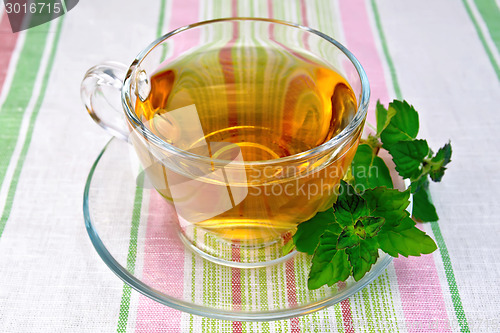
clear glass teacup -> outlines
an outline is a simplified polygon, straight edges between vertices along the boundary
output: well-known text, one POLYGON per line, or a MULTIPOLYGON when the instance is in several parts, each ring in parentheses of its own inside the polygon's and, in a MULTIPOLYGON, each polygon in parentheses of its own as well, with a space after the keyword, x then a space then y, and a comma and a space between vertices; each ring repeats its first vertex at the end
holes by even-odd
POLYGON ((306 27, 269 19, 243 18, 228 18, 197 23, 177 29, 156 40, 140 53, 129 67, 115 63, 107 63, 93 67, 86 74, 81 87, 83 101, 92 118, 112 134, 131 143, 151 184, 175 209, 179 222, 179 235, 188 247, 208 259, 222 264, 241 267, 259 267, 280 261, 288 257, 282 250, 299 224, 331 206, 337 185, 348 169, 356 150, 366 116, 369 97, 369 86, 365 72, 354 56, 341 44, 322 33, 306 27), (121 106, 109 102, 121 91, 121 106))

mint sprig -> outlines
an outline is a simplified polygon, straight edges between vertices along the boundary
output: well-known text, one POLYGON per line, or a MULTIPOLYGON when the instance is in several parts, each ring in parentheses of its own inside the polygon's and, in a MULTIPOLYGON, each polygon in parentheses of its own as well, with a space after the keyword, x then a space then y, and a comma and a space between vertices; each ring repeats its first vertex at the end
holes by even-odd
MULTIPOLYGON (((447 143, 434 155, 426 140, 417 139, 419 128, 419 121, 418 112, 409 104, 405 101, 395 100, 389 104, 387 109, 378 102, 376 108, 377 134, 369 136, 365 142, 378 151, 380 146, 388 151, 392 157, 396 170, 402 177, 410 179, 412 191, 416 204, 414 204, 412 213, 413 217, 424 222, 431 221, 437 221, 438 217, 429 192, 429 179, 435 182, 441 182, 447 166, 450 162, 452 153, 451 143, 447 143)), ((362 184, 369 188, 373 188, 372 183, 367 183, 363 177, 356 178, 357 173, 353 173, 356 184, 362 184)), ((353 160, 359 160, 360 157, 355 156, 353 160)), ((364 164, 363 168, 369 168, 368 164, 364 164)), ((361 157, 365 154, 360 152, 361 157)))
POLYGON ((349 182, 341 181, 336 201, 330 209, 318 213, 311 219, 300 224, 291 242, 287 244, 287 249, 291 249, 290 244, 295 244, 298 251, 313 255, 308 282, 308 289, 316 289, 326 284, 330 286, 351 276, 358 281, 368 272, 379 257, 379 250, 393 256, 417 256, 430 253, 437 249, 435 242, 417 227, 407 210, 409 203, 410 193, 413 194, 413 207, 412 214, 415 219, 423 221, 436 221, 438 216, 429 194, 429 181, 439 182, 443 177, 446 169, 451 160, 452 151, 451 144, 447 143, 434 155, 426 140, 418 139, 419 121, 417 110, 405 101, 395 100, 386 108, 378 102, 376 109, 377 128, 375 134, 370 135, 360 143, 346 178, 349 182), (411 181, 411 187, 405 191, 394 190, 389 170, 383 159, 377 155, 381 149, 387 150, 392 157, 397 173, 411 181), (362 193, 357 193, 352 185, 365 189, 362 193))
POLYGON ((326 284, 330 286, 351 276, 358 282, 371 268, 376 262, 379 256, 379 249, 391 255, 396 257, 400 254, 404 256, 430 253, 437 248, 433 240, 423 232, 418 229, 406 210, 409 203, 409 191, 401 192, 397 190, 380 187, 367 191, 362 195, 356 192, 351 185, 342 180, 339 189, 338 199, 331 209, 318 214, 319 218, 315 217, 308 221, 300 224, 293 238, 294 243, 299 251, 313 254, 312 264, 308 281, 308 289, 316 289, 326 284))
POLYGON ((395 100, 389 104, 389 108, 386 109, 377 101, 376 113, 377 121, 377 132, 382 141, 383 147, 387 149, 391 145, 401 141, 407 141, 415 139, 418 133, 419 127, 419 120, 417 111, 405 101, 395 100), (379 124, 383 124, 383 128, 378 128, 379 124))
POLYGON ((372 188, 380 186, 385 186, 389 188, 393 187, 392 179, 388 168, 382 158, 377 155, 378 147, 374 148, 369 144, 360 144, 353 159, 351 166, 351 171, 357 183, 367 188, 372 188))

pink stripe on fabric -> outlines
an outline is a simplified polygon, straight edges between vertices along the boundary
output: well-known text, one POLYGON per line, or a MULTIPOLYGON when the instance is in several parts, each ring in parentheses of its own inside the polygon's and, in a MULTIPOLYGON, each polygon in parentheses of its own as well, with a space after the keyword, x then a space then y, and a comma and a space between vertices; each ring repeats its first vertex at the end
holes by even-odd
POLYGON ((354 333, 354 327, 353 323, 351 307, 349 299, 345 299, 340 303, 343 322, 344 328, 345 333, 354 333))
POLYGON ((374 34, 371 30, 370 22, 364 0, 350 0, 348 1, 339 1, 340 11, 344 34, 346 47, 350 50, 361 63, 367 74, 371 90, 371 99, 367 121, 372 124, 376 124, 375 117, 375 111, 376 101, 380 99, 381 103, 386 105, 390 102, 382 62, 375 43, 374 34))
MULTIPOLYGON (((162 31, 162 34, 169 32, 181 27, 198 22, 199 20, 198 14, 200 5, 199 4, 199 0, 172 0, 172 13, 171 13, 167 31, 162 31)), ((199 41, 201 35, 199 29, 194 29, 188 30, 182 32, 183 39, 177 39, 171 54, 168 55, 166 59, 158 68, 161 68, 189 49, 192 44, 192 41, 199 41)))
MULTIPOLYGON (((235 22, 233 25, 233 32, 231 40, 229 41, 224 49, 220 51, 219 61, 220 61, 223 68, 231 69, 228 71, 224 71, 225 78, 225 82, 230 84, 234 82, 234 74, 231 67, 233 67, 231 49, 236 41, 239 37, 239 31, 238 26, 235 22)), ((237 268, 232 268, 231 271, 232 305, 234 310, 241 310, 242 297, 241 274, 241 270, 237 268)), ((241 257, 240 248, 236 240, 233 241, 237 244, 232 244, 231 254, 233 262, 241 262, 241 257)), ((232 329, 233 333, 242 333, 243 331, 242 321, 232 321, 232 329)), ((233 107, 230 111, 228 122, 228 124, 237 124, 237 115, 236 111, 233 107)), ((238 8, 237 0, 232 0, 231 5, 231 13, 233 17, 238 16, 237 10, 238 8)))
POLYGON ((4 12, 1 18, 0 25, 0 46, 1 44, 0 53, 0 92, 2 91, 6 76, 7 76, 8 69, 11 57, 15 47, 19 33, 13 33, 10 26, 8 17, 6 12, 4 12))
MULTIPOLYGON (((227 85, 232 85, 235 81, 233 67, 232 48, 235 42, 239 37, 239 31, 237 23, 232 24, 232 35, 231 39, 219 53, 219 61, 224 73, 224 80, 227 85)), ((233 310, 237 311, 241 310, 242 297, 241 272, 239 268, 231 268, 231 282, 232 304, 233 310)), ((232 241, 236 244, 231 244, 231 262, 241 262, 241 257, 240 248, 237 239, 232 241)), ((237 111, 234 106, 235 104, 228 100, 228 102, 231 106, 229 109, 228 122, 229 126, 235 126, 237 122, 237 111)), ((235 333, 241 333, 243 329, 241 321, 232 321, 232 331, 235 333)), ((231 0, 231 10, 232 16, 237 16, 237 0, 231 0)))
MULTIPOLYGON (((177 235, 177 220, 175 211, 154 189, 151 193, 149 208, 150 216, 147 223, 143 270, 143 281, 152 286, 156 287, 164 283, 169 284, 166 288, 173 297, 182 298, 183 292, 185 248, 177 235), (158 253, 167 255, 158 257, 158 253)), ((162 305, 140 294, 139 304, 137 309, 136 332, 181 332, 181 326, 182 312, 162 305)), ((190 24, 198 21, 199 5, 199 0, 172 0, 172 10, 169 23, 169 31, 184 25, 190 24)), ((177 56, 187 49, 188 45, 175 45, 173 56, 177 56)), ((200 34, 196 30, 188 36, 192 40, 199 40, 200 34)))
MULTIPOLYGON (((241 282, 241 270, 238 268, 231 268, 231 276, 232 298, 232 305, 234 310, 241 310, 242 291, 241 282)), ((240 253, 240 249, 238 245, 232 244, 231 252, 232 256, 232 262, 240 262, 241 260, 240 253)))
MULTIPOLYGON (((396 272, 399 288, 401 295, 403 310, 405 315, 406 325, 409 333, 422 333, 430 331, 440 333, 451 332, 443 295, 439 278, 437 272, 433 254, 428 254, 420 257, 398 258, 394 260, 394 265, 396 272)), ((421 225, 416 225, 421 229, 423 229, 421 225)))
MULTIPOLYGON (((350 301, 349 299, 346 299, 340 302, 340 304, 342 317, 344 332, 349 333, 355 333, 354 328, 351 308, 350 301)), ((346 283, 341 281, 337 283, 339 290, 340 291, 341 291, 345 288, 346 284, 346 283)))
MULTIPOLYGON (((184 247, 177 234, 177 218, 174 208, 163 199, 155 190, 151 190, 151 194, 149 206, 149 217, 147 223, 142 281, 156 289, 176 298, 183 298, 184 247)), ((181 312, 160 304, 140 294, 136 325, 136 332, 180 332, 181 312)))
POLYGON ((447 332, 451 332, 440 283, 436 270, 434 259, 432 254, 419 257, 400 258, 394 259, 394 265, 396 272, 407 328, 409 333, 413 333, 417 332, 422 333, 431 331, 440 333, 447 332))
MULTIPOLYGON (((432 255, 426 255, 421 257, 395 259, 394 263, 406 321, 408 323, 427 323, 431 320, 442 320, 439 330, 434 329, 433 332, 450 332, 445 329, 449 323, 443 296, 434 260, 432 255)), ((339 1, 340 10, 347 47, 352 51, 362 64, 369 78, 372 93, 371 98, 372 102, 370 108, 369 121, 375 124, 374 103, 379 98, 383 104, 389 103, 389 96, 381 59, 378 53, 364 0, 339 1)), ((415 325, 415 330, 409 326, 409 332, 429 332, 428 326, 421 330, 415 325)))
MULTIPOLYGON (((237 311, 241 310, 242 297, 241 274, 241 270, 237 268, 231 268, 231 282, 232 302, 233 310, 237 311)), ((241 262, 241 256, 240 249, 238 244, 232 244, 231 253, 231 260, 234 262, 241 262)), ((232 321, 232 333, 242 333, 243 329, 241 321, 232 321)))
MULTIPOLYGON (((232 302, 233 310, 241 310, 242 297, 241 274, 241 270, 237 268, 231 268, 231 278, 232 298, 232 302)), ((240 262, 241 258, 240 249, 238 245, 232 244, 231 255, 232 253, 232 262, 240 262)), ((242 333, 242 322, 238 321, 232 321, 232 329, 233 333, 242 333)))
POLYGON ((232 323, 232 327, 233 333, 242 333, 243 329, 242 326, 242 322, 238 321, 233 321, 232 323))
MULTIPOLYGON (((286 291, 289 308, 290 306, 292 308, 297 306, 296 284, 295 273, 295 268, 294 259, 289 259, 285 264, 286 291)), ((300 331, 299 318, 290 318, 290 333, 299 333, 300 331)))
MULTIPOLYGON (((309 26, 307 14, 307 8, 305 0, 301 0, 300 3, 301 16, 302 20, 302 24, 305 26, 309 26)), ((304 48, 307 50, 310 50, 309 41, 309 34, 304 34, 303 37, 304 48)))

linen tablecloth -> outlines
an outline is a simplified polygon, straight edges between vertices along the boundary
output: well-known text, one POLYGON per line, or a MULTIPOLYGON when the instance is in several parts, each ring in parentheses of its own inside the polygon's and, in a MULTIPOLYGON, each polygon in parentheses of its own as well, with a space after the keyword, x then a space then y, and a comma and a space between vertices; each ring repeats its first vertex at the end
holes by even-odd
POLYGON ((500 186, 498 128, 500 117, 500 2, 496 0, 431 0, 409 1, 387 0, 280 1, 262 0, 192 0, 108 1, 84 0, 64 15, 48 23, 12 34, 3 4, 0 13, 0 332, 396 332, 500 332, 500 234, 498 190, 500 186), (431 192, 440 217, 439 222, 423 224, 423 229, 434 238, 440 249, 432 254, 420 257, 395 259, 386 272, 358 294, 334 306, 303 317, 264 323, 231 322, 199 317, 168 308, 144 297, 123 284, 100 259, 90 242, 84 226, 82 211, 82 192, 89 169, 109 137, 85 112, 78 94, 81 80, 87 68, 105 60, 114 60, 129 64, 138 52, 158 36, 180 26, 202 20, 231 16, 252 16, 282 19, 315 28, 337 39, 353 52, 367 71, 372 90, 369 120, 373 121, 375 100, 386 104, 394 98, 406 98, 420 113, 420 136, 428 139, 435 150, 450 138, 453 146, 453 160, 441 184, 431 184, 431 192))

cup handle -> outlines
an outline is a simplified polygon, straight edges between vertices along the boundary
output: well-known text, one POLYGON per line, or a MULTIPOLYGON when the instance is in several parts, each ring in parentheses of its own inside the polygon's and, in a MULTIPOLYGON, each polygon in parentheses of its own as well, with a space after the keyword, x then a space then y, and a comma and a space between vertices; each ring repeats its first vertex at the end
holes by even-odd
POLYGON ((123 110, 121 104, 121 91, 128 67, 120 63, 114 62, 106 62, 95 66, 87 71, 81 84, 81 97, 89 114, 93 120, 111 134, 116 137, 128 141, 129 132, 123 110))

